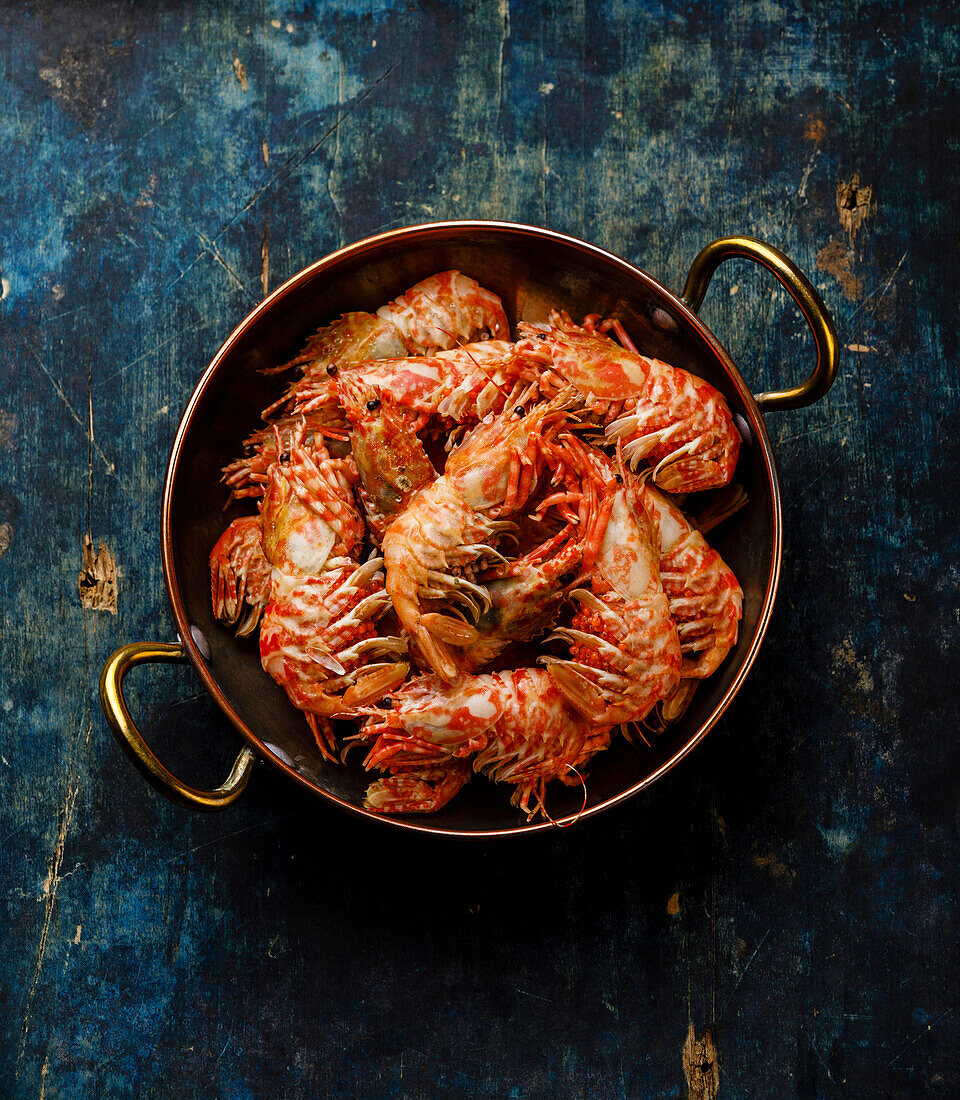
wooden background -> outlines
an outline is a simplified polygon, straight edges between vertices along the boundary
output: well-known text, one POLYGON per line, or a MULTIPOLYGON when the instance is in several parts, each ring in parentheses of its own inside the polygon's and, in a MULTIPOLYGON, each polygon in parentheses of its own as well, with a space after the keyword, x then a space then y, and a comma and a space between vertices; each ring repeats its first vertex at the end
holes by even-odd
MULTIPOLYGON (((885 1097, 952 1096, 960 1073, 958 870, 958 251, 956 200, 960 39, 957 4, 890 2, 518 3, 100 3, 7 4, 0 12, 0 279, 0 871, 5 908, 0 961, 0 1092, 13 1097, 885 1097), (746 231, 782 248, 812 275, 834 316, 843 350, 839 380, 819 406, 768 418, 784 485, 787 550, 771 632, 744 690, 707 742, 649 793, 599 819, 536 840, 467 846, 394 835, 332 811, 261 766, 240 804, 221 816, 197 817, 156 797, 123 760, 100 714, 95 687, 104 658, 125 641, 174 637, 159 562, 159 501, 165 462, 182 407, 218 344, 268 290, 333 248, 387 227, 446 217, 492 217, 544 224, 613 249, 677 290, 698 248, 719 235, 746 231)), ((730 263, 714 281, 702 313, 757 391, 795 382, 809 369, 812 341, 795 309, 758 269, 730 263)), ((187 669, 136 673, 134 712, 164 758, 195 783, 219 783, 238 743, 187 669)))

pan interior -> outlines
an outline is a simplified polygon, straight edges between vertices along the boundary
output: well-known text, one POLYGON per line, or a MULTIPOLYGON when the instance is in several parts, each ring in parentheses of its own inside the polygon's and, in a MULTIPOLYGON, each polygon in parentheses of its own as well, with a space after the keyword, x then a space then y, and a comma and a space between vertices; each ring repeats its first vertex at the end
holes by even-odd
MULTIPOLYGON (((641 352, 697 374, 715 385, 750 426, 735 476, 750 496, 748 506, 708 537, 735 572, 745 593, 739 642, 717 674, 701 686, 689 711, 676 727, 636 749, 621 739, 591 762, 587 785, 587 809, 591 811, 638 787, 702 736, 748 658, 768 617, 777 565, 775 475, 762 422, 743 382, 713 338, 657 282, 601 251, 539 230, 509 225, 453 225, 425 227, 387 236, 344 251, 296 276, 238 328, 205 374, 181 426, 168 474, 164 529, 167 576, 179 628, 208 686, 241 732, 313 790, 359 810, 370 775, 360 768, 358 752, 350 766, 325 764, 301 715, 261 667, 255 640, 239 640, 214 619, 210 603, 208 553, 231 518, 254 509, 233 504, 225 511, 220 471, 241 452, 243 440, 261 423, 260 411, 282 392, 291 376, 261 373, 293 356, 316 328, 349 310, 374 310, 426 276, 450 268, 459 269, 499 295, 511 322, 545 320, 551 308, 564 309, 578 322, 587 312, 618 317, 641 352)), ((509 802, 509 790, 476 777, 441 813, 409 822, 464 834, 517 829, 525 823, 509 802)), ((553 783, 548 793, 548 807, 554 819, 580 811, 584 791, 553 783)))

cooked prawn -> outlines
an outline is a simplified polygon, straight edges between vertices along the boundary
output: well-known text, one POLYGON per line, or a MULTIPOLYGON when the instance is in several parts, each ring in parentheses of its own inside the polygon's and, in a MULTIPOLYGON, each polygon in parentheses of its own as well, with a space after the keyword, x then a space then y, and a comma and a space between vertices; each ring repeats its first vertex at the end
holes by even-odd
MULTIPOLYGON (((597 562, 586 586, 574 590, 570 596, 579 605, 570 626, 558 628, 552 636, 570 643, 572 656, 567 660, 545 655, 541 660, 568 700, 585 716, 600 724, 612 723, 627 724, 642 720, 658 700, 671 693, 680 677, 681 654, 678 634, 661 584, 653 522, 634 486, 620 474, 597 562)), ((584 464, 603 466, 607 458, 581 445, 584 464)))
POLYGON ((490 602, 486 590, 471 579, 482 566, 504 560, 493 544, 513 527, 507 517, 524 505, 536 487, 545 462, 543 443, 558 431, 560 423, 569 417, 574 394, 563 392, 553 400, 533 405, 528 414, 524 401, 533 397, 533 390, 521 391, 504 412, 481 423, 449 457, 444 474, 415 495, 407 508, 387 529, 383 542, 387 589, 401 624, 414 637, 428 664, 448 682, 459 671, 448 645, 464 646, 477 638, 476 630, 461 619, 445 613, 424 610, 423 601, 438 601, 446 613, 454 603, 475 619, 490 602))
POLYGON ((656 517, 660 541, 660 575, 673 620, 677 623, 683 660, 681 674, 683 678, 702 679, 713 674, 737 641, 743 594, 737 579, 716 550, 710 547, 701 533, 674 504, 649 484, 644 484, 640 492, 656 517))
MULTIPOLYGON (((390 709, 373 711, 361 732, 362 739, 373 742, 364 767, 397 769, 400 774, 407 769, 449 768, 452 761, 473 756, 473 771, 514 786, 512 801, 530 818, 544 810, 545 785, 552 780, 581 782, 580 770, 595 753, 608 746, 612 724, 601 725, 570 706, 547 670, 526 668, 490 674, 464 675, 451 686, 434 674, 413 679, 389 697, 390 709)), ((388 813, 393 807, 382 804, 388 813)))
POLYGON ((479 285, 475 280, 455 270, 435 274, 418 283, 392 302, 377 311, 378 317, 392 323, 401 333, 411 354, 423 355, 435 350, 452 348, 462 342, 471 342, 486 338, 500 339, 509 337, 509 325, 500 300, 497 296, 479 285))
POLYGON ((223 533, 211 552, 209 559, 211 578, 211 597, 214 614, 219 621, 235 627, 237 636, 247 636, 256 629, 269 596, 271 568, 262 551, 260 516, 245 516, 233 520, 223 533))
POLYGON ((352 496, 358 476, 352 459, 334 460, 319 444, 310 451, 294 446, 287 462, 272 465, 261 518, 263 552, 271 566, 270 597, 259 634, 262 667, 284 688, 294 705, 305 711, 322 752, 332 760, 335 744, 328 718, 354 714, 356 706, 370 702, 403 681, 409 666, 398 659, 407 648, 404 638, 378 635, 375 622, 390 606, 383 584, 382 558, 360 564, 354 557, 361 547, 363 523, 352 496))
POLYGON ((622 442, 624 459, 634 468, 642 461, 652 466, 655 484, 668 491, 693 491, 725 485, 731 478, 739 456, 740 438, 725 399, 713 386, 689 372, 637 353, 596 331, 573 324, 567 315, 553 312, 548 324, 521 324, 518 353, 547 370, 541 384, 547 394, 558 385, 575 385, 589 400, 593 411, 601 417, 607 443, 622 442))

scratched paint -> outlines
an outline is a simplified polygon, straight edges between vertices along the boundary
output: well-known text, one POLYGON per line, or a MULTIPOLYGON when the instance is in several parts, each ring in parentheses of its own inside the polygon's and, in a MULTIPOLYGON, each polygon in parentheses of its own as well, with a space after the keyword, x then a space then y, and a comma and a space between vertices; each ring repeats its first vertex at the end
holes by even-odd
MULTIPOLYGON (((0 211, 0 877, 8 947, 0 967, 0 1073, 10 1096, 178 1096, 186 1079, 198 1096, 684 1096, 696 1083, 722 1096, 935 1096, 960 1076, 957 691, 956 434, 946 429, 958 418, 954 170, 960 36, 957 4, 859 3, 443 3, 136 5, 106 2, 12 5, 0 12, 0 137, 7 152, 0 211), (377 230, 434 217, 523 219, 574 233, 619 252, 678 290, 699 247, 723 233, 750 232, 784 249, 810 275, 834 314, 845 351, 838 384, 817 408, 767 417, 782 479, 787 543, 776 611, 755 669, 733 707, 692 757, 644 797, 598 821, 515 848, 412 843, 332 813, 262 768, 234 811, 200 819, 161 801, 131 772, 95 708, 99 666, 121 642, 173 638, 157 547, 163 467, 185 401, 222 338, 270 289, 331 249, 377 230), (84 607, 76 589, 86 531, 124 567, 115 616, 84 607)), ((764 273, 734 263, 719 271, 701 312, 757 391, 799 381, 813 358, 806 325, 764 273)), ((131 708, 161 755, 196 784, 218 785, 238 746, 188 670, 169 667, 130 674, 131 708)))

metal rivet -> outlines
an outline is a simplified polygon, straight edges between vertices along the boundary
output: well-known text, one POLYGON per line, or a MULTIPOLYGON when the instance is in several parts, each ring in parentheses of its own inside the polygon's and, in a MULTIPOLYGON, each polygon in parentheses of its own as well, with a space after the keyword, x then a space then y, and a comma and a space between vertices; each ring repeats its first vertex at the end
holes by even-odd
POLYGON ((676 334, 679 330, 678 324, 672 315, 665 310, 659 307, 654 307, 650 314, 653 324, 665 332, 676 334))
POLYGON ((204 659, 208 661, 212 659, 212 651, 209 643, 200 629, 195 625, 190 625, 190 631, 191 637, 204 659))

